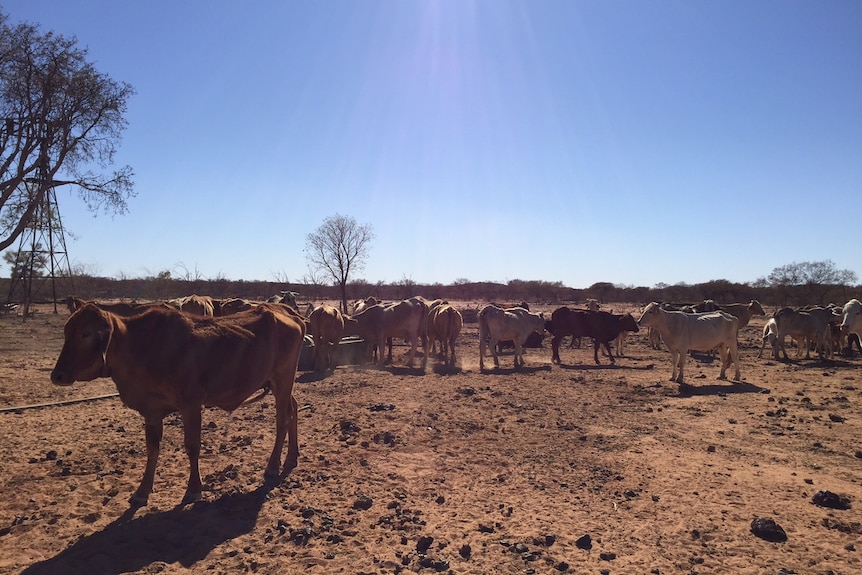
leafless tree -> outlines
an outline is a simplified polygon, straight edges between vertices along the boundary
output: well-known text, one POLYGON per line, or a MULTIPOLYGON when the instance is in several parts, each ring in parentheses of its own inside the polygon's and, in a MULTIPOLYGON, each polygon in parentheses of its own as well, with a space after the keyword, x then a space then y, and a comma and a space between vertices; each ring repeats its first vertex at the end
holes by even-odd
POLYGON ((73 186, 90 209, 118 213, 126 212, 126 199, 133 195, 132 170, 128 166, 109 172, 121 133, 126 126, 125 113, 128 99, 134 92, 132 87, 98 72, 87 59, 87 50, 78 46, 76 37, 66 38, 52 32, 42 33, 37 26, 28 23, 9 25, 8 16, 0 12, 0 252, 10 246, 26 228, 49 192, 59 186, 73 186))
POLYGON ((370 245, 374 235, 372 227, 368 224, 358 224, 354 218, 336 214, 325 219, 322 225, 314 232, 307 234, 305 251, 310 271, 321 271, 333 280, 340 289, 342 312, 347 313, 347 285, 352 273, 361 271, 364 267, 370 245))

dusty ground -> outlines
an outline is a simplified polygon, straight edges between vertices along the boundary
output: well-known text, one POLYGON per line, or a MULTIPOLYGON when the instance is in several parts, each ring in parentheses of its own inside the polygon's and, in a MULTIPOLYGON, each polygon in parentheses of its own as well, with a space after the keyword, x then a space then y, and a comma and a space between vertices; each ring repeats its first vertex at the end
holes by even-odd
MULTIPOLYGON (((862 574, 862 409, 860 360, 780 362, 757 358, 761 317, 741 333, 743 383, 717 381, 717 364, 689 361, 690 393, 669 382, 669 353, 648 349, 645 333, 635 334, 616 366, 593 364, 591 349, 562 349, 563 366, 550 365, 550 344, 528 351, 526 368, 513 373, 511 353, 503 356, 501 370, 479 373, 477 324, 466 324, 458 349, 460 370, 451 374, 431 364, 424 375, 404 367, 406 347, 396 347, 395 368, 341 367, 325 378, 302 372, 295 392, 300 404, 300 464, 283 484, 269 491, 262 489, 263 470, 274 436, 274 405, 265 401, 230 414, 214 410, 205 412, 201 468, 207 488, 202 502, 178 509, 188 471, 179 420, 169 418, 150 506, 129 513, 127 501, 142 475, 145 457, 142 419, 115 399, 0 412, 0 573, 91 574, 148 573, 603 573, 862 574), (787 533, 786 543, 772 543, 751 534, 754 518, 773 518, 787 533), (815 506, 813 496, 822 489, 849 498, 850 510, 815 506)), ((16 317, 0 317, 0 408, 112 394, 113 382, 104 379, 60 389, 49 384, 49 374, 61 346, 65 312, 55 316, 46 309, 24 324, 16 317)))

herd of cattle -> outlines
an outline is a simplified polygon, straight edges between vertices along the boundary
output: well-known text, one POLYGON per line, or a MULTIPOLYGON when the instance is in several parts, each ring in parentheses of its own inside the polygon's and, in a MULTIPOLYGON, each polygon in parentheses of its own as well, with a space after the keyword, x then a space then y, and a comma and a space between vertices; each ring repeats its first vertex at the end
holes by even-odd
MULTIPOLYGON (((349 315, 330 305, 309 306, 304 315, 298 311, 295 292, 284 292, 264 302, 194 296, 152 304, 102 304, 69 297, 67 302, 71 315, 64 328, 64 344, 50 379, 56 386, 103 377, 113 378, 123 403, 144 416, 147 460, 142 482, 129 501, 135 506, 145 505, 151 492, 163 431, 163 417, 177 411, 183 419, 184 443, 191 467, 184 503, 201 498, 199 463, 202 407, 217 407, 230 411, 272 392, 276 408, 276 440, 264 474, 267 480, 280 481, 298 463, 297 403, 292 393, 300 356, 307 334, 312 338, 315 370, 326 371, 334 368, 334 348, 346 337, 360 337, 379 366, 392 359, 392 337, 410 342, 408 365, 412 368, 419 345, 423 346, 422 370, 439 342, 441 357, 447 366, 455 366, 455 344, 464 323, 462 312, 447 302, 416 297, 388 304, 369 298, 355 302, 349 315), (289 453, 281 466, 281 452, 287 439, 289 453)), ((478 311, 480 370, 484 371, 486 348, 490 349, 495 367, 499 367, 498 343, 512 341, 515 369, 524 365, 523 347, 531 337, 548 331, 552 336, 552 363, 561 363, 559 348, 564 337, 593 339, 594 362, 599 363, 599 350, 603 345, 613 364, 612 341, 620 356, 625 335, 648 327, 652 346, 663 342, 672 355, 671 379, 683 385, 686 359, 690 351, 719 351, 722 379, 733 362, 735 380, 740 380, 738 332, 755 315, 766 315, 758 302, 719 305, 709 299, 699 305, 682 307, 650 302, 639 318, 592 309, 556 308, 547 320, 543 314, 531 312, 526 304, 506 308, 491 303, 478 311)), ((822 360, 841 350, 862 332, 862 304, 855 298, 842 307, 781 308, 765 323, 761 353, 768 342, 777 360, 781 351, 786 359, 785 338, 792 337, 809 356, 812 345, 822 360)))

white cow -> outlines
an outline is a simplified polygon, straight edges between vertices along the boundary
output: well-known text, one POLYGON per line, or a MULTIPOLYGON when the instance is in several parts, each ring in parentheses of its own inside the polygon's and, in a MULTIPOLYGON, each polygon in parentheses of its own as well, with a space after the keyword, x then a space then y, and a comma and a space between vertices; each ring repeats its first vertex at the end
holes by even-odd
POLYGON ((524 365, 523 352, 522 347, 528 336, 534 331, 543 333, 545 325, 544 317, 540 314, 532 313, 525 309, 518 307, 506 309, 490 304, 483 307, 478 313, 479 327, 480 370, 484 370, 484 361, 486 338, 490 344, 495 367, 499 367, 499 361, 497 351, 497 343, 501 340, 513 340, 515 348, 514 366, 516 369, 524 365))
POLYGON ((684 385, 684 368, 689 350, 705 351, 718 347, 721 361, 721 368, 719 379, 726 379, 726 370, 732 361, 735 366, 735 380, 740 380, 739 358, 737 343, 738 318, 723 312, 714 312, 687 314, 680 311, 670 311, 662 309, 658 303, 652 302, 647 306, 638 322, 642 327, 655 328, 661 335, 662 339, 671 353, 673 366, 671 380, 684 385))
POLYGON ((764 324, 762 335, 762 347, 757 357, 762 357, 763 352, 768 341, 772 349, 774 354, 777 353, 777 339, 778 327, 775 318, 771 318, 764 324))
POLYGON ((815 342, 816 349, 820 360, 825 360, 826 342, 826 335, 829 329, 829 322, 838 315, 829 308, 816 307, 805 310, 795 310, 791 308, 783 308, 777 311, 774 315, 778 327, 777 336, 777 345, 774 352, 774 359, 779 360, 779 350, 781 351, 785 360, 789 359, 785 347, 786 336, 790 336, 806 347, 806 359, 810 359, 810 351, 806 342, 815 342))
POLYGON ((846 329, 849 333, 853 333, 862 338, 862 302, 856 299, 852 299, 843 306, 841 325, 842 330, 846 329))

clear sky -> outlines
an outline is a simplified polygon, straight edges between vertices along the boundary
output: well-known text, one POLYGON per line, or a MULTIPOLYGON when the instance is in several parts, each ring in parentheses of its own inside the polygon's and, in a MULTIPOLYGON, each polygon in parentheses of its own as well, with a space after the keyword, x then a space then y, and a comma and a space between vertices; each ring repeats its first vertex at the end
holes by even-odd
POLYGON ((827 259, 862 276, 859 215, 862 174, 862 3, 857 0, 656 0, 508 0, 132 1, 100 0, 0 0, 12 23, 24 20, 77 39, 100 71, 134 86, 117 164, 133 166, 137 193, 125 215, 94 217, 70 191, 58 191, 71 262, 105 277, 139 277, 184 269, 207 278, 298 281, 308 274, 304 239, 329 216, 342 213, 372 226, 375 234, 366 268, 356 276, 372 282, 420 282, 545 280, 581 289, 599 281, 638 286, 712 281, 752 282, 784 264, 827 259))

